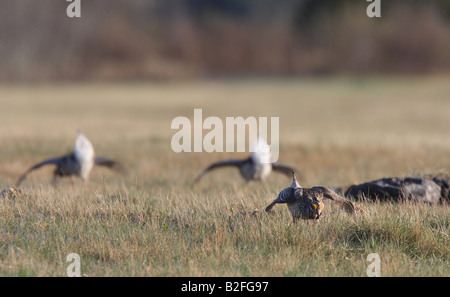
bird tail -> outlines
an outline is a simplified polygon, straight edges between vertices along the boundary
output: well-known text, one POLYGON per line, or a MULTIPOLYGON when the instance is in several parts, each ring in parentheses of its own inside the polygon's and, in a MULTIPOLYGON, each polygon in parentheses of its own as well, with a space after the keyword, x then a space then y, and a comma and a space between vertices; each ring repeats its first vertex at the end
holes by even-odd
POLYGON ((300 187, 300 186, 297 181, 296 178, 295 174, 295 170, 292 170, 292 174, 293 180, 291 186, 293 188, 295 188, 300 187))

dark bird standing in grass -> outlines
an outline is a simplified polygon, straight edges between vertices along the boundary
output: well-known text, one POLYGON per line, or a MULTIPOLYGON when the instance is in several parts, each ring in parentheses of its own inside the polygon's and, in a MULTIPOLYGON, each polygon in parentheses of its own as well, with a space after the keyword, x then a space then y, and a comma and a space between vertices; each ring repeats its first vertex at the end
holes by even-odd
POLYGON ((294 223, 301 219, 307 220, 311 219, 316 220, 320 219, 324 206, 323 199, 326 198, 332 200, 345 210, 348 213, 355 213, 355 206, 349 201, 329 189, 324 187, 302 188, 297 182, 294 171, 292 171, 293 181, 291 186, 281 191, 276 199, 266 208, 266 212, 270 212, 275 205, 279 203, 286 203, 292 215, 294 223))
POLYGON ((272 171, 279 172, 290 176, 294 168, 278 162, 270 162, 271 157, 270 148, 264 140, 259 139, 251 156, 246 159, 241 160, 235 159, 220 161, 212 164, 202 171, 195 180, 195 184, 207 173, 218 168, 229 167, 237 167, 241 175, 247 183, 251 181, 264 181, 269 176, 272 171))
POLYGON ((61 156, 62 157, 51 158, 38 163, 27 170, 18 180, 17 185, 18 186, 24 181, 30 172, 45 165, 57 165, 53 175, 53 183, 55 183, 58 177, 70 177, 77 176, 81 178, 83 182, 87 181, 90 172, 94 165, 105 166, 112 169, 124 172, 124 167, 119 163, 111 159, 95 155, 94 149, 91 143, 86 137, 86 136, 79 131, 76 139, 73 151, 67 155, 61 156))

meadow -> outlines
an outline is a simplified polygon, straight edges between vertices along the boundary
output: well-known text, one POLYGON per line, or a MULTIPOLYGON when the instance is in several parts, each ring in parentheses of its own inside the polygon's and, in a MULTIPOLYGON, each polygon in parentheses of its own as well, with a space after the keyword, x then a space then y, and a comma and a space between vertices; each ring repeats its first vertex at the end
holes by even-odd
POLYGON ((76 135, 75 128, 80 128, 92 142, 97 154, 120 160, 129 172, 124 176, 100 167, 93 168, 88 184, 62 179, 55 187, 51 185, 52 166, 31 173, 21 186, 22 195, 14 197, 0 197, 0 276, 65 276, 70 252, 80 254, 82 276, 366 276, 367 254, 378 253, 381 257, 381 276, 450 276, 449 206, 443 205, 359 202, 367 213, 352 216, 345 214, 326 201, 324 216, 318 223, 303 221, 294 224, 285 205, 276 206, 272 215, 250 212, 264 209, 292 180, 274 172, 265 183, 245 183, 233 168, 208 173, 196 186, 192 183, 196 175, 211 162, 227 158, 245 158, 248 153, 173 153, 170 144, 175 130, 170 129, 171 120, 178 116, 193 117, 194 108, 202 108, 204 117, 253 116, 280 117, 280 161, 297 167, 305 178, 300 183, 305 186, 342 186, 390 176, 450 175, 450 88, 448 77, 428 77, 255 79, 144 83, 28 85, 0 85, 0 190, 11 187, 26 169, 45 158, 63 155, 71 150, 76 135))

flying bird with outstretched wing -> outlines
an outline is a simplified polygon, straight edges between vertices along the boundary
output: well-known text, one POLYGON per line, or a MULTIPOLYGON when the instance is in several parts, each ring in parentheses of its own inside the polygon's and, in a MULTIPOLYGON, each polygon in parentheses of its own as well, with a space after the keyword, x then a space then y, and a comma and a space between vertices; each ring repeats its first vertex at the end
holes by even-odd
POLYGON ((289 176, 295 168, 278 162, 270 162, 271 154, 269 145, 265 141, 265 140, 261 138, 254 144, 254 152, 246 159, 234 159, 219 161, 212 164, 202 171, 197 177, 194 182, 195 183, 199 182, 202 177, 209 172, 218 168, 231 167, 238 168, 241 175, 245 180, 246 182, 255 181, 264 181, 269 176, 272 171, 282 173, 289 176))
POLYGON ((36 164, 28 169, 18 180, 17 185, 18 186, 24 181, 30 172, 46 165, 55 165, 56 167, 53 176, 53 183, 55 183, 58 177, 71 177, 76 176, 80 177, 83 182, 87 181, 90 173, 94 165, 104 166, 121 172, 125 172, 124 167, 117 161, 107 158, 95 155, 94 149, 92 144, 84 134, 79 131, 72 152, 64 156, 47 159, 36 164))

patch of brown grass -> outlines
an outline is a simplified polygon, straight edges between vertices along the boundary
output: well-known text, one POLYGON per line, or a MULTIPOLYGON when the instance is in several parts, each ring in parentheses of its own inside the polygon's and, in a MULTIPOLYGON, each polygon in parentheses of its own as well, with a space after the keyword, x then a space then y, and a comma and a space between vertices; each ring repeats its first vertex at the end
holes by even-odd
POLYGON ((51 168, 33 172, 22 186, 23 197, 0 198, 0 275, 65 275, 68 263, 64 260, 69 253, 80 253, 83 275, 96 276, 286 276, 365 276, 367 264, 366 255, 375 252, 380 253, 382 276, 448 276, 449 244, 448 206, 433 206, 409 204, 364 204, 367 214, 352 217, 339 212, 329 202, 324 211, 330 213, 317 224, 302 221, 293 226, 288 210, 282 205, 277 206, 274 215, 260 214, 243 216, 239 213, 264 209, 290 181, 285 176, 273 174, 265 184, 253 183, 246 185, 232 168, 209 173, 196 187, 192 185, 193 178, 209 163, 227 157, 246 157, 238 153, 175 153, 170 149, 171 121, 176 116, 193 117, 193 108, 203 108, 204 116, 280 116, 280 161, 299 167, 306 179, 302 184, 332 186, 361 182, 386 176, 450 172, 449 150, 450 90, 446 79, 344 79, 273 81, 219 82, 183 84, 137 85, 21 86, 0 88, 0 95, 3 99, 0 111, 0 189, 11 187, 24 170, 41 159, 66 153, 72 147, 77 125, 91 139, 98 154, 118 159, 128 167, 129 174, 125 176, 100 168, 94 168, 88 185, 63 180, 54 188, 47 183, 51 178, 51 168))

